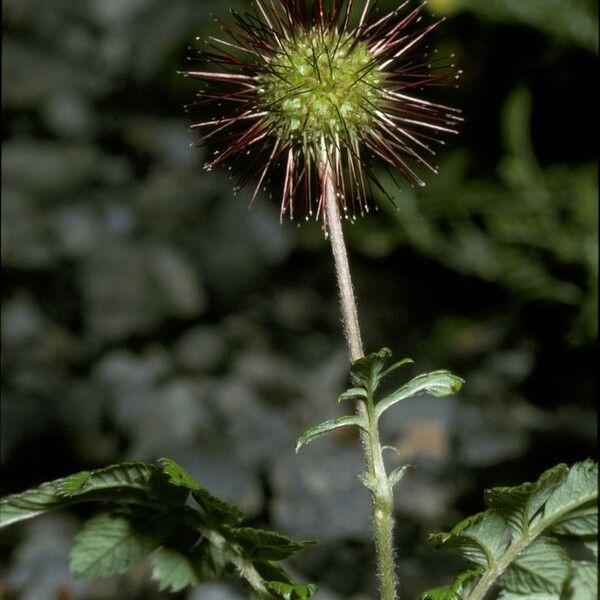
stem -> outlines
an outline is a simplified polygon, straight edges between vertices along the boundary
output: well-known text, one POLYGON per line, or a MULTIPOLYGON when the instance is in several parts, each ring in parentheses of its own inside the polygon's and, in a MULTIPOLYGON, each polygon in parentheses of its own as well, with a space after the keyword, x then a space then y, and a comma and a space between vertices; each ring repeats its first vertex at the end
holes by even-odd
MULTIPOLYGON (((370 480, 374 483, 371 488, 373 511, 373 527, 376 549, 378 578, 380 586, 381 600, 397 600, 393 537, 393 492, 386 473, 375 415, 373 396, 369 394, 367 402, 358 402, 357 410, 368 422, 368 432, 361 431, 361 439, 370 480)), ((327 229, 333 252, 345 334, 352 362, 364 357, 364 353, 346 247, 344 240, 341 219, 330 165, 325 148, 322 150, 322 186, 327 229)))
POLYGON ((228 554, 228 557, 236 568, 240 577, 246 581, 252 589, 261 599, 268 600, 274 600, 274 596, 267 590, 263 583, 263 579, 253 566, 252 562, 235 553, 227 553, 227 542, 221 534, 214 530, 207 529, 204 534, 211 542, 221 550, 228 554))
POLYGON ((342 228, 341 219, 332 178, 330 166, 328 160, 324 166, 323 183, 325 201, 326 221, 335 264, 344 328, 352 362, 364 357, 364 353, 353 287, 342 228))

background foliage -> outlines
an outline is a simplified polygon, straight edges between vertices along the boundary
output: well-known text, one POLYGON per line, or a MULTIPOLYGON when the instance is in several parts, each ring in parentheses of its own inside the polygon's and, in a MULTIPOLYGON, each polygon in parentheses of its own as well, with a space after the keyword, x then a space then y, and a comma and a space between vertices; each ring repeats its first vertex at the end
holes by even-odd
MULTIPOLYGON (((197 0, 4 0, 3 9, 2 261, 4 270, 2 321, 2 493, 15 492, 63 475, 124 460, 151 461, 168 454, 182 464, 202 486, 242 506, 253 524, 323 541, 290 561, 292 573, 320 584, 319 599, 374 598, 372 552, 368 537, 368 495, 355 476, 361 460, 355 434, 345 428, 293 455, 294 438, 309 425, 342 414, 334 401, 346 385, 346 362, 328 248, 316 223, 279 226, 276 203, 264 197, 248 212, 248 193, 233 197, 226 172, 201 173, 202 151, 192 151, 182 104, 189 102, 195 87, 176 75, 191 40, 212 30, 208 12, 226 13, 226 3, 197 0)), ((392 189, 393 204, 382 198, 379 211, 347 228, 367 349, 391 346, 396 357, 413 356, 417 373, 445 367, 467 379, 462 393, 454 398, 423 397, 403 403, 382 423, 386 437, 399 450, 398 464, 417 463, 397 487, 401 576, 404 598, 448 582, 464 563, 426 545, 427 533, 450 528, 461 516, 481 510, 481 488, 530 482, 558 462, 572 463, 593 453, 596 447, 594 358, 596 346, 597 252, 596 92, 591 78, 597 67, 597 7, 594 1, 430 0, 430 10, 449 16, 431 49, 454 54, 464 74, 459 90, 440 90, 442 97, 465 110, 464 130, 440 157, 440 174, 424 190, 392 189)), ((165 597, 149 579, 149 563, 124 576, 90 584, 67 573, 70 535, 88 515, 84 506, 12 528, 3 536, 0 593, 30 600, 56 598, 165 597)), ((234 582, 202 586, 186 597, 201 600, 239 597, 234 582)))

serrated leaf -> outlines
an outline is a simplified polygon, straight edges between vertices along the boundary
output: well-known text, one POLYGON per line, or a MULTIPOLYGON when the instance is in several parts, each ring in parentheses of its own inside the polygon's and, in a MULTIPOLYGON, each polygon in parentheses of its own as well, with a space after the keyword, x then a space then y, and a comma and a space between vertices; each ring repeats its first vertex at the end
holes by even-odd
POLYGON ((169 482, 177 486, 188 488, 190 490, 196 490, 200 487, 198 484, 186 470, 171 459, 167 458, 162 458, 157 462, 159 462, 165 475, 167 475, 169 482))
POLYGON ((505 519, 517 536, 525 535, 529 527, 544 504, 557 487, 566 479, 568 472, 568 466, 560 464, 546 471, 536 483, 527 483, 514 487, 497 487, 485 491, 484 496, 486 505, 498 511, 505 519))
POLYGON ((152 574, 152 578, 159 583, 159 590, 164 591, 177 592, 189 587, 197 586, 201 581, 193 563, 187 556, 173 549, 160 547, 153 555, 152 558, 153 569, 152 574))
POLYGON ((243 511, 236 506, 225 501, 215 496, 207 490, 203 488, 199 488, 191 493, 196 502, 201 506, 209 520, 224 524, 237 524, 243 519, 244 515, 243 511))
POLYGON ((473 581, 479 578, 483 571, 483 568, 470 569, 459 574, 451 585, 447 586, 434 588, 425 592, 420 596, 419 600, 462 600, 466 597, 466 593, 472 585, 473 581))
POLYGON ((328 432, 347 426, 357 426, 367 431, 366 423, 360 415, 348 415, 335 418, 324 422, 310 428, 300 435, 297 441, 295 450, 296 454, 302 446, 308 444, 316 438, 328 432))
MULTIPOLYGON (((432 537, 439 545, 456 548, 471 561, 484 565, 482 547, 486 545, 488 557, 494 540, 501 554, 496 554, 496 564, 488 564, 486 587, 496 583, 501 589, 500 600, 534 599, 541 600, 574 600, 575 587, 568 588, 574 580, 574 563, 556 538, 548 537, 549 533, 579 536, 584 544, 597 532, 597 464, 588 459, 569 468, 562 464, 545 472, 538 481, 511 488, 496 488, 486 492, 486 502, 490 508, 484 515, 496 515, 507 525, 505 530, 489 528, 485 534, 473 536, 473 527, 481 517, 465 519, 448 534, 439 534, 432 537)), ((597 572, 586 570, 583 576, 597 577, 597 572)), ((582 590, 582 600, 589 600, 582 590)))
POLYGON ((275 532, 247 527, 241 528, 228 528, 222 531, 227 539, 240 545, 248 558, 268 561, 273 560, 282 560, 317 543, 316 540, 308 540, 296 541, 284 535, 275 532))
POLYGON ((114 515, 104 513, 94 517, 85 523, 83 528, 75 537, 75 543, 71 551, 70 560, 70 568, 76 575, 87 578, 99 578, 123 573, 141 561, 159 545, 160 541, 159 537, 155 532, 142 531, 140 527, 124 516, 114 515))
POLYGON ((317 589, 317 586, 313 584, 294 584, 278 582, 265 582, 268 589, 275 594, 279 598, 283 600, 306 600, 316 593, 317 589))
POLYGON ((138 503, 160 509, 170 505, 181 505, 185 500, 187 493, 182 494, 182 490, 169 484, 165 476, 156 466, 143 463, 123 463, 96 470, 80 472, 39 486, 21 493, 8 496, 0 499, 0 528, 14 523, 34 517, 49 511, 70 506, 77 503, 95 501, 121 503, 138 503))
POLYGON ((350 368, 352 382, 358 387, 362 387, 373 393, 377 387, 380 380, 381 373, 385 364, 392 354, 388 348, 382 348, 382 349, 365 357, 359 359, 353 362, 350 368))
POLYGON ((383 399, 378 402, 375 408, 375 413, 377 420, 383 412, 398 402, 422 393, 427 393, 439 397, 451 395, 458 392, 462 387, 464 380, 445 370, 440 370, 419 375, 383 399))
POLYGON ((58 494, 65 479, 60 479, 55 481, 45 483, 36 488, 31 489, 21 493, 7 496, 0 500, 0 527, 4 527, 23 520, 29 519, 49 511, 70 505, 72 503, 58 494))
POLYGON ((596 535, 598 530, 598 464, 589 459, 575 464, 569 471, 565 480, 552 494, 548 499, 544 508, 544 518, 553 520, 552 532, 562 535, 596 535))
POLYGON ((166 475, 156 465, 138 462, 125 462, 87 472, 75 474, 66 478, 60 488, 60 494, 73 501, 112 501, 120 503, 139 503, 152 505, 156 508, 169 505, 183 505, 188 495, 187 491, 170 484, 166 475))
POLYGON ((244 516, 243 512, 237 507, 215 496, 207 490, 201 487, 184 468, 171 459, 165 458, 161 458, 159 461, 166 476, 171 484, 191 491, 194 498, 203 509, 206 514, 210 519, 218 521, 224 524, 234 524, 239 522, 244 516))
POLYGON ((413 465, 407 464, 409 465, 404 465, 396 468, 390 473, 388 478, 390 486, 393 488, 402 478, 405 474, 407 470, 413 468, 413 465))
POLYGON ((570 575, 562 594, 560 600, 596 600, 598 595, 597 593, 598 587, 598 564, 585 561, 573 561, 570 575))
POLYGON ((354 387, 356 388, 350 388, 344 392, 338 397, 337 401, 338 405, 347 400, 366 399, 368 396, 367 391, 363 388, 354 387))
POLYGON ((133 462, 129 463, 122 463, 91 471, 77 473, 66 478, 60 488, 60 494, 70 498, 91 492, 128 488, 148 492, 151 488, 151 479, 160 474, 159 469, 153 465, 133 462))
POLYGON ((192 550, 185 553, 170 547, 161 547, 154 552, 152 556, 153 571, 152 578, 159 583, 159 589, 177 592, 189 587, 193 587, 207 581, 213 580, 222 575, 226 567, 227 560, 222 551, 205 539, 192 550))
POLYGON ((494 566, 499 556, 503 553, 510 541, 510 536, 506 535, 508 529, 504 520, 495 512, 491 510, 465 519, 455 526, 451 532, 447 533, 436 534, 430 537, 439 547, 456 549, 469 560, 477 564, 490 567, 494 566))
POLYGON ((59 494, 68 497, 76 494, 83 488, 93 473, 90 471, 83 471, 69 476, 59 485, 59 494))
POLYGON ((556 540, 543 536, 535 540, 520 553, 497 581, 498 585, 510 592, 525 595, 540 593, 559 594, 570 572, 570 559, 565 551, 556 540))

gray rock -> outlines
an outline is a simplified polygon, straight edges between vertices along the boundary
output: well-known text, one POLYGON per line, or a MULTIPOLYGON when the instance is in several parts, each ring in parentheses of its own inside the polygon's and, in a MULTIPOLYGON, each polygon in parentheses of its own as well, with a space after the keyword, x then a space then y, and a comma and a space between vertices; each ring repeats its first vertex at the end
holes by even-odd
MULTIPOLYGON (((110 82, 101 70, 90 68, 89 63, 78 65, 50 52, 37 49, 31 44, 27 45, 10 34, 4 34, 3 42, 2 79, 9 84, 2 87, 2 103, 4 108, 27 109, 37 109, 48 98, 61 91, 72 90, 92 99, 98 98, 110 88, 110 82)), ((40 3, 48 7, 51 17, 54 5, 50 6, 46 3, 40 3)))
POLYGON ((160 324, 168 317, 188 318, 200 314, 205 307, 206 297, 199 278, 192 264, 181 252, 169 247, 125 244, 103 245, 87 261, 84 279, 84 296, 88 330, 93 337, 106 340, 121 339, 132 335, 144 333, 160 324))
MULTIPOLYGON (((179 378, 171 381, 160 387, 144 398, 144 408, 138 412, 138 418, 135 423, 133 444, 129 452, 131 458, 142 460, 150 460, 168 454, 173 446, 184 446, 195 447, 195 442, 202 432, 206 431, 209 417, 204 400, 206 396, 206 386, 192 379, 179 378)), ((131 400, 120 397, 121 406, 124 400, 131 406, 131 400)), ((133 397, 142 400, 138 395, 133 397)))
POLYGON ((369 535, 370 511, 370 501, 368 492, 357 479, 363 468, 363 458, 357 443, 348 449, 323 438, 314 442, 295 457, 293 452, 283 453, 277 457, 271 474, 274 496, 271 507, 275 527, 298 537, 316 537, 320 539, 347 537, 366 539, 369 535))
POLYGON ((190 593, 187 600, 242 600, 246 599, 227 584, 215 582, 216 583, 205 583, 190 593))
POLYGON ((177 342, 175 348, 175 355, 178 365, 183 369, 187 371, 204 372, 209 372, 218 367, 225 356, 226 348, 226 344, 223 336, 218 328, 206 326, 198 326, 187 331, 177 342))
POLYGON ((50 226, 46 218, 35 208, 32 196, 4 183, 2 187, 1 220, 1 237, 2 265, 25 269, 48 269, 55 265, 59 249, 53 237, 50 226))
POLYGON ((44 204, 48 204, 56 194, 64 196, 96 179, 101 172, 106 161, 115 160, 106 158, 93 145, 36 140, 25 138, 14 138, 4 144, 2 158, 2 177, 7 182, 36 195, 44 204))
POLYGON ((73 258, 81 258, 96 248, 102 236, 102 222, 97 210, 90 203, 82 203, 77 205, 60 207, 49 216, 49 225, 61 255, 73 258))
MULTIPOLYGON (((248 189, 235 196, 226 194, 214 207, 210 224, 205 235, 199 241, 199 246, 205 271, 210 284, 223 296, 222 300, 232 299, 242 290, 248 290, 260 285, 261 276, 269 268, 282 262, 291 250, 291 230, 279 224, 275 207, 264 198, 258 199, 250 211, 248 208, 251 194, 248 189), (217 243, 227 248, 227 252, 213 252, 217 243)), ((222 189, 228 189, 233 186, 224 177, 221 183, 222 189)))
POLYGON ((55 135, 68 138, 84 138, 93 133, 94 121, 91 107, 83 95, 72 90, 59 90, 47 99, 42 109, 42 115, 47 126, 55 135))
POLYGON ((418 464, 416 469, 408 471, 397 486, 395 497, 395 511, 409 516, 409 518, 423 522, 431 522, 440 523, 447 514, 457 497, 460 490, 456 482, 448 482, 434 477, 418 464))
POLYGON ((83 598, 91 587, 89 582, 76 578, 68 569, 69 554, 72 543, 72 536, 76 529, 76 520, 62 515, 47 515, 28 524, 26 540, 17 549, 12 560, 12 567, 7 576, 7 583, 10 587, 14 586, 20 589, 19 597, 25 600, 46 600, 67 594, 71 597, 83 598))
POLYGON ((248 385, 242 380, 227 380, 215 386, 212 392, 215 411, 221 418, 224 424, 224 432, 228 440, 244 458, 246 463, 260 465, 270 460, 278 454, 293 453, 294 438, 291 426, 282 413, 264 404, 248 385))
POLYGON ((132 20, 140 17, 141 13, 157 5, 157 0, 90 0, 90 15, 96 22, 100 26, 105 28, 124 27, 132 20))
POLYGON ((518 421, 512 418, 510 409, 496 405, 485 408, 464 406, 461 410, 461 423, 458 456, 458 460, 464 465, 478 468, 487 467, 513 459, 524 454, 529 444, 529 433, 518 421))
POLYGON ((168 168, 183 169, 188 169, 196 165, 200 167, 201 153, 190 147, 192 139, 188 130, 188 124, 183 119, 168 121, 152 118, 140 119, 127 122, 127 130, 125 134, 129 143, 142 153, 152 155, 159 162, 168 168))

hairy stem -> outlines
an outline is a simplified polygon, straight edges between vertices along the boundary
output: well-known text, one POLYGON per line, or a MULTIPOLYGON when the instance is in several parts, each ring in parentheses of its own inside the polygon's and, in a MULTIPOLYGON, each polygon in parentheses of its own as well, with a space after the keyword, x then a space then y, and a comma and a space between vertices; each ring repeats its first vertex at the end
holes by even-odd
POLYGON ((261 599, 268 600, 274 600, 274 596, 270 593, 264 585, 262 578, 253 565, 251 561, 247 560, 235 553, 227 553, 227 544, 226 540, 221 534, 214 530, 207 529, 204 534, 216 547, 228 554, 228 557, 236 568, 239 576, 247 582, 252 589, 261 599))
MULTIPOLYGON (((373 529, 376 545, 378 578, 381 591, 381 600, 397 600, 393 538, 393 492, 386 473, 375 415, 373 398, 371 393, 366 403, 361 401, 357 406, 357 411, 367 419, 369 432, 361 432, 361 439, 370 478, 373 510, 373 529)), ((354 293, 338 204, 329 161, 323 149, 322 160, 322 181, 327 229, 333 252, 345 334, 352 363, 365 355, 363 348, 354 293)))
POLYGON ((342 228, 341 220, 329 163, 327 162, 323 168, 324 172, 323 179, 327 228, 334 258, 345 334, 350 352, 350 357, 352 362, 364 356, 363 348, 353 287, 342 228))

